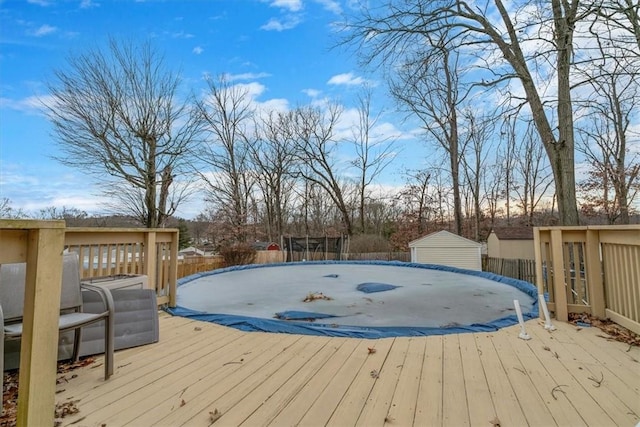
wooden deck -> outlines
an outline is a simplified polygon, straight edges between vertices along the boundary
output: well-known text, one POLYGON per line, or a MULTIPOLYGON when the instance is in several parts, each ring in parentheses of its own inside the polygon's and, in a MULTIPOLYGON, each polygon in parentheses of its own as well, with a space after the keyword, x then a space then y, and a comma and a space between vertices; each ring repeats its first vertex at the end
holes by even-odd
POLYGON ((519 327, 509 327, 498 332, 410 338, 371 340, 244 332, 216 325, 161 314, 159 343, 117 352, 115 375, 104 382, 101 362, 65 374, 58 387, 57 402, 74 401, 80 413, 63 418, 63 425, 82 426, 208 426, 218 416, 215 426, 293 425, 380 426, 490 425, 513 426, 635 426, 640 419, 640 348, 602 339, 604 332, 594 328, 578 329, 571 324, 559 323, 553 333, 546 332, 536 321, 527 322, 527 332, 533 337, 528 342, 518 339, 519 327))

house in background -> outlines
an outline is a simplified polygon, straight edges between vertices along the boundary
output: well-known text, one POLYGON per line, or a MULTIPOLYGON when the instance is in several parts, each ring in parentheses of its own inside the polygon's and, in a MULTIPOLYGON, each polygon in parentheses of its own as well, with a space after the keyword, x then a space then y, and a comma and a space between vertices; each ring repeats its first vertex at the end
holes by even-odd
POLYGON ((281 250, 280 245, 274 242, 260 241, 256 241, 251 244, 251 245, 255 250, 260 251, 266 251, 264 250, 273 251, 277 251, 281 250))
POLYGON ((191 246, 178 251, 178 255, 182 257, 204 257, 205 255, 205 251, 196 248, 196 247, 191 246))
POLYGON ((514 259, 522 259, 531 260, 535 259, 533 236, 533 227, 494 227, 488 237, 487 242, 487 254, 489 258, 514 259))
POLYGON ((482 246, 480 243, 473 241, 443 230, 424 236, 409 243, 411 255, 411 262, 420 263, 445 265, 460 268, 480 271, 482 269, 481 258, 481 252, 482 246))

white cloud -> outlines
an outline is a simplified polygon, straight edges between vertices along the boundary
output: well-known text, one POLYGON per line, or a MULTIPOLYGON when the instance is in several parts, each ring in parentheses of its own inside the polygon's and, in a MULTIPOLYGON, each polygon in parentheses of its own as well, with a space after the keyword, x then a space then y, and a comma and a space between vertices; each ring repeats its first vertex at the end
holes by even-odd
POLYGON ((308 96, 312 98, 316 98, 321 95, 321 91, 316 89, 303 89, 302 92, 308 96))
POLYGON ((28 0, 28 3, 33 4, 35 4, 41 6, 48 6, 52 3, 50 1, 44 0, 28 0))
POLYGON ((332 0, 314 0, 318 3, 322 5, 324 9, 333 13, 338 14, 338 15, 342 13, 342 9, 338 1, 332 0))
POLYGON ((51 34, 57 31, 57 28, 53 26, 47 25, 49 24, 45 24, 30 33, 32 35, 36 37, 40 37, 51 34))
POLYGON ((52 97, 48 96, 31 96, 29 97, 18 100, 7 98, 0 98, 0 109, 9 109, 19 111, 30 114, 38 114, 42 112, 46 105, 52 105, 54 101, 52 97))
POLYGON ((203 47, 197 46, 193 48, 192 52, 197 55, 199 55, 203 53, 204 51, 203 47))
POLYGON ((331 85, 362 85, 368 82, 361 77, 357 77, 352 73, 344 73, 340 74, 331 77, 327 83, 331 85))
POLYGON ((288 99, 279 98, 275 98, 262 102, 256 102, 255 104, 259 115, 262 111, 267 114, 271 112, 285 112, 290 109, 290 105, 288 99))
POLYGON ((99 7, 100 5, 99 3, 95 2, 92 0, 82 0, 80 4, 80 8, 82 9, 86 9, 94 7, 99 7))
POLYGON ((276 7, 280 8, 287 9, 293 12, 296 12, 301 10, 303 6, 301 0, 273 0, 270 4, 271 7, 276 7))
POLYGON ((194 35, 189 33, 183 32, 185 31, 179 31, 181 32, 176 32, 171 34, 171 37, 179 39, 189 39, 194 37, 194 35))
POLYGON ((239 83, 233 86, 246 93, 251 99, 255 99, 265 92, 266 88, 265 86, 257 82, 252 82, 248 83, 239 83))
POLYGON ((243 80, 251 80, 263 78, 272 76, 268 73, 261 72, 263 73, 251 73, 229 74, 225 74, 225 79, 230 82, 234 81, 243 80))
POLYGON ((293 15, 288 15, 284 20, 280 20, 275 18, 270 19, 267 23, 259 28, 266 31, 278 31, 278 32, 294 28, 301 22, 300 17, 293 15))

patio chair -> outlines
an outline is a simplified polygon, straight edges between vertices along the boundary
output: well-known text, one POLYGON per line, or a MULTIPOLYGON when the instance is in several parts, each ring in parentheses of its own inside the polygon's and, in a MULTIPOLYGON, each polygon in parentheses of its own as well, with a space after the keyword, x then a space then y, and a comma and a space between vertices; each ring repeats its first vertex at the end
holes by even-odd
MULTIPOLYGON (((113 374, 114 330, 114 305, 110 290, 87 284, 81 284, 78 255, 74 253, 63 254, 62 284, 59 329, 60 333, 75 330, 72 356, 73 362, 78 360, 81 337, 82 327, 104 320, 105 362, 105 381, 113 374), (104 304, 105 311, 98 313, 83 313, 82 290, 98 293, 104 304)), ((4 372, 4 339, 20 339, 23 329, 23 314, 26 268, 26 263, 0 264, 0 322, 3 326, 0 339, 0 373, 4 372)))

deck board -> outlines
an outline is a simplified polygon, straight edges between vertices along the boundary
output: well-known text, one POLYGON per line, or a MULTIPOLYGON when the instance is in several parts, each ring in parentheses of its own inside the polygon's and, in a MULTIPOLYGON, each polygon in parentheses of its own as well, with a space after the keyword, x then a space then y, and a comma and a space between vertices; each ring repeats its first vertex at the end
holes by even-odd
MULTIPOLYGON (((340 374, 339 371, 349 360, 353 355, 356 350, 362 351, 366 351, 365 342, 360 342, 353 340, 342 340, 341 345, 337 350, 334 356, 327 360, 327 362, 316 371, 313 376, 303 383, 302 387, 294 393, 289 400, 283 403, 281 410, 274 412, 265 423, 270 424, 275 426, 289 423, 292 424, 298 423, 307 413, 311 404, 312 406, 322 393, 327 387, 332 378, 340 374)), ((255 412, 252 417, 257 418, 255 412)), ((250 423, 251 419, 247 421, 250 423)))
POLYGON ((408 343, 409 345, 405 359, 387 417, 390 424, 405 425, 413 425, 417 404, 418 391, 419 391, 424 362, 425 344, 426 340, 419 338, 409 338, 408 343))
MULTIPOLYGON (((589 365, 596 366, 596 360, 589 354, 575 349, 575 344, 563 342, 553 338, 553 335, 539 329, 534 329, 532 334, 542 340, 545 340, 551 348, 556 360, 561 365, 565 372, 569 373, 573 378, 577 387, 581 387, 584 393, 588 394, 591 398, 608 416, 617 425, 634 425, 637 421, 631 409, 626 405, 613 393, 608 388, 606 384, 598 386, 597 383, 589 378, 601 379, 599 375, 595 376, 590 372, 589 365), (556 353, 559 357, 555 357, 556 353)), ((606 418, 602 417, 602 423, 607 422, 606 418)))
MULTIPOLYGON (((494 334, 475 334, 476 344, 489 386, 496 411, 496 417, 501 425, 511 425, 518 426, 527 425, 527 421, 520 404, 509 380, 499 354, 494 347, 493 338, 494 334)), ((510 328, 511 333, 518 335, 510 328)))
POLYGON ((395 340, 393 345, 389 351, 383 365, 380 370, 375 373, 370 373, 369 378, 373 386, 366 402, 355 425, 366 427, 383 426, 387 420, 387 417, 390 407, 406 357, 410 341, 406 339, 395 340))
POLYGON ((525 371, 529 377, 534 388, 531 392, 535 391, 539 399, 544 403, 554 419, 554 424, 560 426, 583 426, 587 425, 582 417, 563 393, 558 393, 556 399, 552 398, 551 391, 559 384, 556 380, 547 370, 544 364, 535 353, 531 350, 530 345, 540 345, 537 341, 507 340, 516 356, 520 362, 521 366, 525 367, 525 371))
POLYGON ((530 344, 530 348, 540 359, 550 374, 557 382, 556 388, 549 391, 553 398, 559 398, 559 394, 564 394, 575 408, 579 411, 583 418, 590 425, 617 425, 610 416, 588 392, 574 376, 574 372, 568 370, 562 360, 569 360, 569 355, 561 346, 559 341, 554 339, 552 335, 543 330, 533 328, 529 328, 531 334, 533 338, 530 344))
POLYGON ((417 406, 414 421, 414 426, 433 426, 442 424, 443 388, 442 389, 443 375, 443 336, 426 337, 424 362, 419 391, 418 389, 417 406))
POLYGON ((467 406, 470 424, 480 426, 487 426, 487 420, 493 419, 496 413, 489 389, 487 379, 482 364, 473 334, 460 334, 459 338, 463 372, 464 386, 467 398, 467 406))
MULTIPOLYGON (((307 404, 303 404, 303 407, 297 410, 305 411, 305 415, 299 420, 299 425, 325 425, 329 420, 355 379, 359 376, 361 372, 366 372, 365 362, 370 357, 369 348, 375 348, 376 342, 372 340, 359 340, 356 348, 347 361, 346 361, 332 378, 325 378, 329 381, 324 389, 318 395, 315 401, 307 408, 307 404)), ((272 425, 275 426, 281 426, 289 422, 284 413, 281 413, 278 418, 274 419, 272 425)))
POLYGON ((443 351, 444 355, 443 360, 443 422, 448 425, 462 426, 466 426, 470 425, 468 406, 469 401, 474 396, 467 396, 465 386, 465 380, 464 375, 459 375, 463 371, 463 367, 458 335, 445 335, 443 338, 443 351))
POLYGON ((604 332, 591 328, 578 329, 567 323, 557 323, 555 332, 545 331, 536 319, 528 322, 529 341, 518 339, 519 327, 509 327, 497 332, 423 337, 405 337, 370 340, 243 332, 225 327, 162 314, 160 320, 160 343, 116 352, 116 371, 109 381, 102 380, 101 356, 93 364, 59 376, 57 402, 76 401, 79 412, 63 419, 63 425, 79 427, 86 426, 212 425, 211 412, 217 411, 221 415, 214 426, 261 425, 340 426, 344 425, 383 426, 488 425, 495 417, 503 425, 525 425, 534 426, 635 425, 640 419, 640 349, 604 339, 604 332), (595 380, 604 377, 599 387, 595 380))

